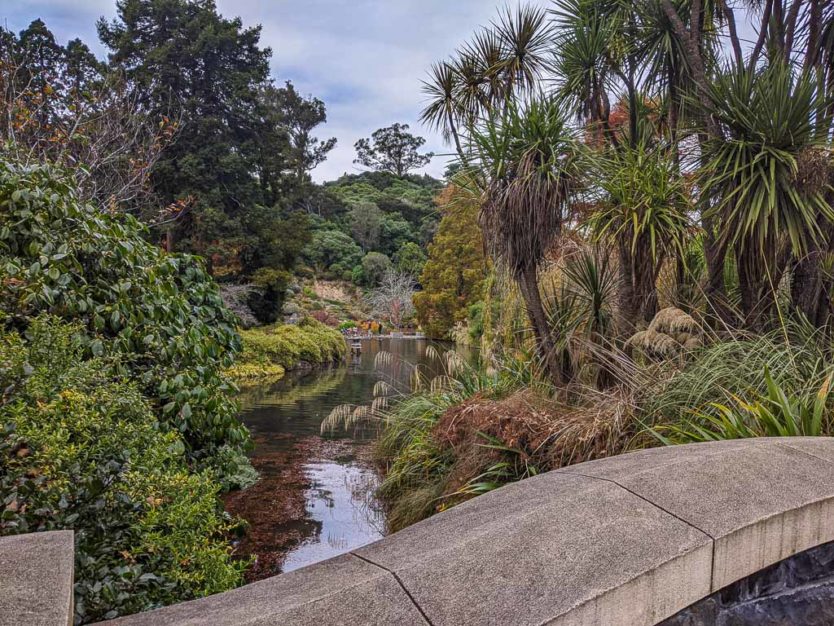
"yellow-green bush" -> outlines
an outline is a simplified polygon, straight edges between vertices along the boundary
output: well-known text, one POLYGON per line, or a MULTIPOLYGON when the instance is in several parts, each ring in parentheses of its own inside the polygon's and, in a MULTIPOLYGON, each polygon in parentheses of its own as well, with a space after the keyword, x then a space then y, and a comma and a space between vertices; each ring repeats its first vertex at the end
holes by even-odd
POLYGON ((276 382, 283 378, 286 372, 285 368, 280 365, 264 363, 238 363, 227 370, 227 374, 242 388, 252 385, 260 385, 272 381, 276 382))
POLYGON ((232 560, 228 536, 234 524, 221 508, 217 497, 220 487, 210 472, 190 472, 181 434, 161 428, 150 406, 136 386, 120 380, 118 362, 110 358, 84 359, 84 338, 80 324, 70 325, 48 318, 35 318, 27 329, 25 339, 15 331, 0 333, 0 388, 5 390, 0 417, 0 536, 67 528, 75 531, 75 623, 98 621, 227 590, 241 584, 244 564, 232 560))
POLYGON ((275 375, 274 366, 279 366, 287 370, 295 369, 301 362, 307 362, 313 365, 329 364, 343 360, 347 353, 347 345, 340 332, 310 318, 307 318, 297 325, 282 325, 241 331, 243 350, 236 365, 228 372, 237 380, 251 379, 261 367, 265 376, 275 375))

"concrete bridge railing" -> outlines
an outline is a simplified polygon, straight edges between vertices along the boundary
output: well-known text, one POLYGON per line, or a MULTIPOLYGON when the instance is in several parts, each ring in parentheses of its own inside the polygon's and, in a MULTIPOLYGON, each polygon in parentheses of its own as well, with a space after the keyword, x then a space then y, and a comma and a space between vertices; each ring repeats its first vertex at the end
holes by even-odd
POLYGON ((122 626, 181 625, 341 624, 454 625, 468 624, 653 625, 721 588, 795 554, 834 540, 834 438, 792 438, 745 440, 648 450, 565 468, 489 493, 366 547, 310 567, 222 594, 111 622, 122 626))

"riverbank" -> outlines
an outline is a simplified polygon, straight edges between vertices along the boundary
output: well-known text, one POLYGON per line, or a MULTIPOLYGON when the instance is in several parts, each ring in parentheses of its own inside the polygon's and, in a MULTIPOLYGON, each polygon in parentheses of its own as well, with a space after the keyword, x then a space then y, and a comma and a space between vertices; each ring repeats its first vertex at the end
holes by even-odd
POLYGON ((306 318, 298 324, 285 324, 240 331, 243 347, 234 366, 226 372, 238 385, 245 386, 264 384, 281 380, 287 371, 329 365, 343 361, 347 355, 347 345, 341 333, 311 318, 306 318))

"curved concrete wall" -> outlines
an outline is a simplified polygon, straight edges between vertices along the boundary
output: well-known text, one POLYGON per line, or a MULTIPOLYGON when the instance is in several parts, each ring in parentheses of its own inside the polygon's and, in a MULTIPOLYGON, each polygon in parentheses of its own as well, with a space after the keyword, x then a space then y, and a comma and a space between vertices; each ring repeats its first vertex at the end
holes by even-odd
POLYGON ((834 540, 834 440, 825 437, 734 441, 648 450, 574 466, 514 484, 480 497, 349 554, 223 594, 111 622, 125 625, 398 624, 460 625, 465 624, 653 625, 736 580, 811 547, 834 540))

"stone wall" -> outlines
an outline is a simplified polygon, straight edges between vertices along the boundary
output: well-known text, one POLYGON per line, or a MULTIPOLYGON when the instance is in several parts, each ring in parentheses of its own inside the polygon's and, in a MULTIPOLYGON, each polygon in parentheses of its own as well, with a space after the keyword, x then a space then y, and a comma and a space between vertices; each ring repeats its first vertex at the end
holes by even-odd
POLYGON ((0 625, 65 626, 73 624, 74 540, 73 531, 52 531, 4 537, 0 537, 0 625))

